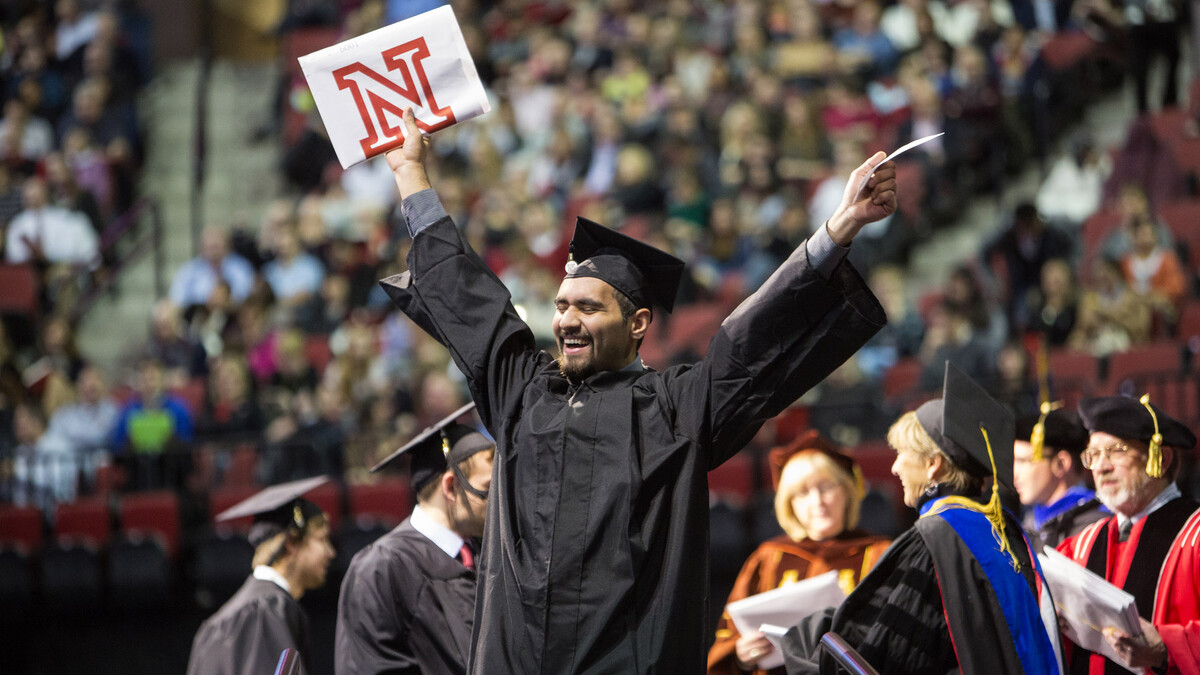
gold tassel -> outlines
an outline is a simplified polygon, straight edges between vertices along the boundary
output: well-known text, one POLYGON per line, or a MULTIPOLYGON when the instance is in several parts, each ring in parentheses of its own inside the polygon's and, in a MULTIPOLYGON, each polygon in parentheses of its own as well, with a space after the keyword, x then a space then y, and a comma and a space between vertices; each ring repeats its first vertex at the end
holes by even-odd
POLYGON ((866 493, 864 476, 861 469, 856 462, 853 465, 853 477, 858 498, 861 500, 865 497, 866 493))
POLYGON ((1059 408, 1064 404, 1061 401, 1052 403, 1047 400, 1043 400, 1040 406, 1040 416, 1038 422, 1035 424, 1030 437, 1030 442, 1033 450, 1032 457, 1033 461, 1041 462, 1044 458, 1045 430, 1045 422, 1050 412, 1059 408))
POLYGON ((999 550, 1010 557, 1014 571, 1021 571, 1020 563, 1007 540, 1005 522, 999 492, 999 486, 994 455, 986 429, 980 426, 980 430, 983 435, 991 464, 993 480, 992 493, 989 502, 985 505, 980 505, 977 501, 961 496, 951 496, 943 498, 936 507, 927 512, 922 517, 931 516, 953 507, 965 508, 985 515, 991 526, 993 536, 999 546, 999 550))
POLYGON ((444 457, 448 457, 450 450, 450 444, 447 436, 444 433, 442 436, 442 449, 444 457))
POLYGON ((1163 474, 1161 446, 1163 438, 1160 431, 1155 412, 1149 403, 1149 394, 1144 394, 1140 399, 1140 403, 1150 412, 1154 426, 1154 432, 1149 444, 1146 471, 1149 476, 1153 478, 1160 478, 1163 474))

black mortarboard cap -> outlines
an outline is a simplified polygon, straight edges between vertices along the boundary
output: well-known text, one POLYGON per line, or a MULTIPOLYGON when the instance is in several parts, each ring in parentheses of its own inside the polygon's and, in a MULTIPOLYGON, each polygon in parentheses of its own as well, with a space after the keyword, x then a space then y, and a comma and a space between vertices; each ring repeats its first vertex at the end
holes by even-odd
POLYGON ((683 261, 663 251, 580 216, 570 243, 571 262, 567 264, 567 278, 590 277, 601 279, 631 299, 638 308, 659 306, 669 313, 673 308, 685 265, 683 261))
POLYGON ((250 543, 255 547, 279 533, 292 528, 303 530, 311 518, 323 514, 317 504, 302 498, 305 494, 330 480, 328 476, 319 476, 271 486, 234 505, 216 516, 215 520, 219 522, 254 515, 254 523, 249 534, 250 543))
POLYGON ((411 457, 410 480, 414 491, 419 492, 426 484, 440 476, 451 466, 462 462, 478 452, 494 447, 494 442, 470 426, 461 424, 456 421, 475 408, 473 401, 455 411, 445 418, 425 429, 403 446, 371 468, 370 472, 376 472, 407 453, 411 457))
MULTIPOLYGON (((1138 399, 1120 396, 1086 398, 1081 400, 1078 407, 1083 424, 1089 432, 1104 432, 1123 439, 1134 440, 1149 444, 1156 432, 1154 419, 1145 406, 1138 399)), ((1148 403, 1154 412, 1162 445, 1185 449, 1193 449, 1197 442, 1196 436, 1186 425, 1165 413, 1153 403, 1148 403)))
POLYGON ((966 374, 947 362, 945 371, 943 398, 930 401, 919 407, 916 412, 918 421, 935 442, 955 464, 973 476, 984 478, 992 475, 992 460, 989 456, 989 443, 995 463, 997 483, 1012 490, 1013 482, 1013 462, 1014 420, 1012 414, 966 374), (987 441, 981 431, 981 427, 987 431, 987 441))
MULTIPOLYGON (((1044 425, 1044 447, 1055 450, 1064 450, 1077 457, 1086 449, 1088 442, 1088 432, 1074 411, 1063 409, 1056 409, 1047 413, 1044 425)), ((1016 418, 1015 439, 1031 442, 1035 427, 1040 418, 1040 414, 1030 414, 1016 418)))

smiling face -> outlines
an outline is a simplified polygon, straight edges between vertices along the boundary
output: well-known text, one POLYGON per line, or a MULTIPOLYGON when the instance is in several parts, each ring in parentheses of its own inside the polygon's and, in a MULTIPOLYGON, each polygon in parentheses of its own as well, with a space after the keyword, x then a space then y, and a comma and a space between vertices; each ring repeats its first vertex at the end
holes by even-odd
POLYGON ((928 458, 920 454, 915 449, 897 449, 897 457, 892 466, 891 473, 900 479, 903 489, 903 502, 910 507, 915 509, 925 489, 933 479, 933 462, 928 458))
POLYGON ((806 531, 810 540, 820 541, 834 537, 846 529, 846 517, 850 496, 842 485, 827 471, 816 469, 811 465, 794 459, 785 467, 780 480, 781 490, 786 490, 791 494, 790 505, 796 518, 806 531))
POLYGON ((650 320, 650 310, 639 309, 627 319, 623 317, 616 295, 617 291, 608 283, 593 277, 565 278, 560 286, 555 302, 556 306, 552 327, 560 354, 558 362, 564 377, 578 381, 598 372, 619 370, 632 362, 637 353, 638 342, 644 335, 650 320))

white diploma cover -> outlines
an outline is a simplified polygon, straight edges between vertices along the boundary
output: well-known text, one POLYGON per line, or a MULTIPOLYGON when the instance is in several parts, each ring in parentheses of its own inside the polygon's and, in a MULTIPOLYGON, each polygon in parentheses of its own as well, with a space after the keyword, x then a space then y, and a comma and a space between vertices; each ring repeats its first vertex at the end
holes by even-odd
MULTIPOLYGON (((1114 627, 1133 637, 1140 637, 1142 633, 1134 597, 1061 553, 1047 547, 1039 557, 1044 575, 1051 590, 1058 613, 1066 625, 1063 635, 1084 649, 1103 655, 1118 665, 1125 665, 1102 635, 1103 628, 1114 627)), ((1140 669, 1132 672, 1144 672, 1140 669)))
POLYGON ((735 626, 743 636, 761 630, 776 649, 757 662, 757 667, 765 670, 782 666, 784 661, 781 643, 782 634, 806 617, 824 609, 839 606, 846 596, 838 583, 839 570, 832 570, 824 574, 745 598, 728 604, 726 608, 735 626))
POLYGON ((422 132, 427 134, 490 111, 488 99, 451 7, 443 6, 298 58, 298 60, 343 169, 404 144, 402 112, 410 107, 422 132))

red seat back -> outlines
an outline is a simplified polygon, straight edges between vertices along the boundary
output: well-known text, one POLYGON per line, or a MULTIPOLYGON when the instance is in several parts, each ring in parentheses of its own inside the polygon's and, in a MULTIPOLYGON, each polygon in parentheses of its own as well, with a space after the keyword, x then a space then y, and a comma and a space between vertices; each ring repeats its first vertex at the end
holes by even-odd
POLYGON ((365 517, 393 526, 406 519, 413 509, 413 497, 408 481, 396 479, 389 479, 374 483, 349 485, 347 495, 350 513, 354 518, 365 517))
POLYGON ((37 275, 32 265, 24 264, 0 264, 0 291, 0 313, 12 313, 31 317, 35 317, 38 313, 39 306, 38 301, 39 292, 37 275))
POLYGON ((107 545, 111 537, 112 525, 111 515, 107 499, 103 497, 92 497, 69 503, 59 504, 56 508, 54 531, 56 537, 70 537, 84 540, 94 547, 101 548, 107 545))
POLYGON ((253 515, 216 523, 216 516, 259 491, 258 487, 250 485, 234 485, 215 489, 209 494, 209 505, 210 521, 218 529, 247 533, 253 523, 253 515))
POLYGON ((161 537, 169 557, 174 558, 178 550, 180 534, 180 513, 179 498, 172 492, 163 491, 157 492, 136 493, 124 496, 120 502, 121 531, 127 533, 134 531, 154 534, 161 537))
POLYGON ((0 544, 16 545, 27 555, 32 555, 40 550, 43 540, 43 522, 40 510, 35 507, 0 505, 0 544))

